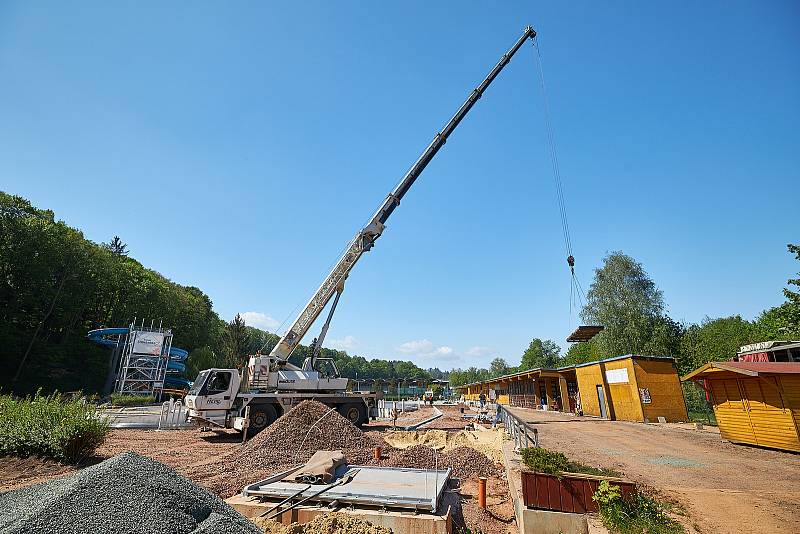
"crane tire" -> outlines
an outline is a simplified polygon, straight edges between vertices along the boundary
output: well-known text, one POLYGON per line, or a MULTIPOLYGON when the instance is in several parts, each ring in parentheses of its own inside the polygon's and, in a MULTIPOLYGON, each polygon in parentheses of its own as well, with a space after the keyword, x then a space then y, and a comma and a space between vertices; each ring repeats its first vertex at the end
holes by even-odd
POLYGON ((367 422, 366 406, 362 403, 358 404, 354 403, 337 406, 337 410, 340 415, 355 425, 360 427, 367 422))
POLYGON ((259 405, 251 405, 250 410, 250 420, 247 432, 248 440, 254 436, 274 422, 277 418, 277 412, 274 406, 270 404, 261 404, 259 405))

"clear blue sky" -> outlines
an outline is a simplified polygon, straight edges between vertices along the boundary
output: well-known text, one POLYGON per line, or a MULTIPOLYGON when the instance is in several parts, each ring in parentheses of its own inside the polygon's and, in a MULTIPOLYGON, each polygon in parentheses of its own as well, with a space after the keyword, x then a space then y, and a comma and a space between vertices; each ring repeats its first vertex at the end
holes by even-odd
MULTIPOLYGON (((797 2, 578 2, 516 3, 456 2, 178 3, 166 8, 159 2, 5 2, 0 3, 0 189, 24 196, 99 242, 119 234, 139 261, 178 282, 203 288, 226 320, 243 311, 254 325, 275 327, 308 299, 337 255, 475 85, 530 23, 538 30, 579 276, 586 289, 606 253, 619 249, 639 260, 664 292, 670 315, 685 322, 739 313, 747 318, 782 302, 781 287, 799 269, 784 245, 800 241, 800 8, 797 2)), ((516 364, 531 337, 551 338, 561 343, 577 322, 568 309, 569 285, 533 51, 526 45, 496 81, 396 210, 383 236, 352 273, 329 336, 333 345, 367 356, 409 358, 424 366, 485 365, 497 354, 516 364)))

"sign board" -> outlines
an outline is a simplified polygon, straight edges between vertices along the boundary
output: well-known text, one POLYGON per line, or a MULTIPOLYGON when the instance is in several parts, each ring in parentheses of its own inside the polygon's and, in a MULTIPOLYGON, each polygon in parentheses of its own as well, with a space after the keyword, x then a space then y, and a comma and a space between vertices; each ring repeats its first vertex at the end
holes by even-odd
POLYGON ((489 399, 493 401, 495 400, 497 396, 496 393, 495 389, 490 389, 489 392, 489 399))
POLYGON ((162 352, 162 348, 164 343, 164 334, 157 332, 150 332, 136 331, 133 344, 132 353, 137 354, 153 356, 160 356, 162 352))
POLYGON ((640 397, 643 404, 651 404, 651 397, 650 393, 649 388, 639 388, 640 397))
POLYGON ((622 368, 620 369, 606 370, 606 379, 608 384, 625 383, 629 383, 628 376, 628 368, 622 368))

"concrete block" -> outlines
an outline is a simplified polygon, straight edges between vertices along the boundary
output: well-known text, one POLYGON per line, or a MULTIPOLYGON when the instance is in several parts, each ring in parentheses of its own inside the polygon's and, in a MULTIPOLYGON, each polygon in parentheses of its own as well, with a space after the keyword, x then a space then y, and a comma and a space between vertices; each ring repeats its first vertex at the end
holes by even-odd
POLYGON ((521 534, 588 534, 588 524, 585 514, 568 513, 524 508, 521 511, 521 534))

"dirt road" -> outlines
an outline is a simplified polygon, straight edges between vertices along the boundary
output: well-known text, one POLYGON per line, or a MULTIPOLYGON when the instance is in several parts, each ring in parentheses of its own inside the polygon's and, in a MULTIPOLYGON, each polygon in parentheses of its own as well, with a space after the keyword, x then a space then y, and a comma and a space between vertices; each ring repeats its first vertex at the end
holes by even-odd
POLYGON ((689 525, 704 533, 800 533, 800 455, 733 444, 721 441, 718 433, 696 430, 675 425, 649 425, 574 416, 558 413, 515 408, 511 411, 538 428, 541 446, 562 452, 572 459, 594 466, 611 467, 623 472, 628 479, 654 487, 679 503, 690 516, 689 525))

